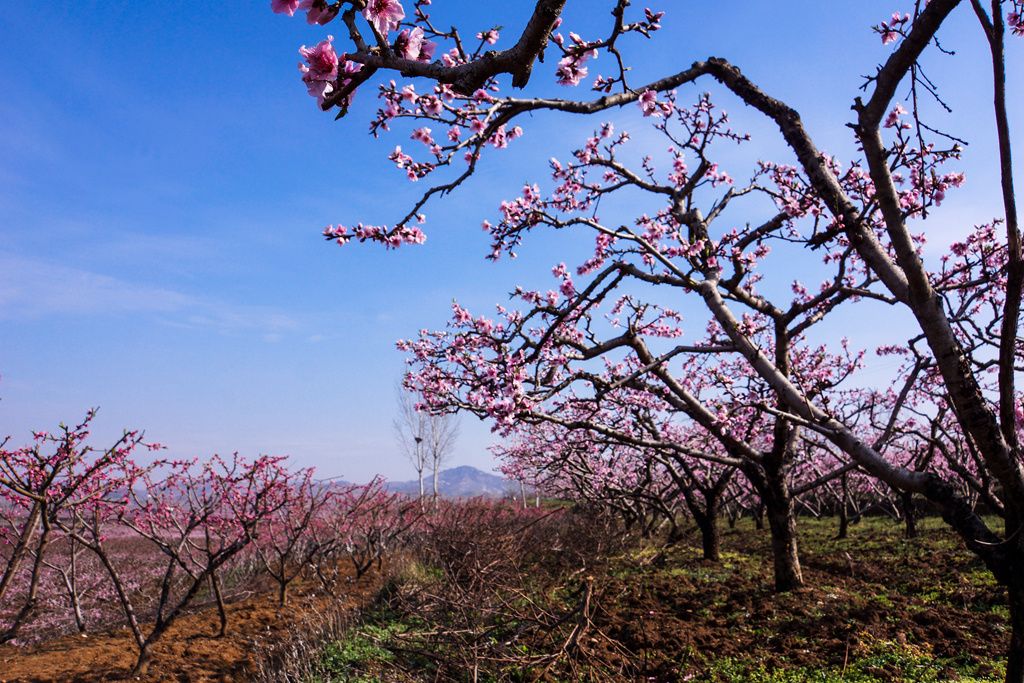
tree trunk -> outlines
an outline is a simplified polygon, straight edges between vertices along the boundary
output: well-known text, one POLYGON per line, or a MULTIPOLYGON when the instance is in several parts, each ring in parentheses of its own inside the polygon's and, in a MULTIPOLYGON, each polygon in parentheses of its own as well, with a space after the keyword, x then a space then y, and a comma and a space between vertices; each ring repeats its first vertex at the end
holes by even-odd
POLYGON ((846 502, 844 501, 839 507, 839 528, 836 536, 836 540, 842 540, 848 538, 849 517, 846 502))
POLYGON ((848 509, 849 496, 848 491, 848 481, 845 473, 841 480, 841 500, 838 507, 839 513, 839 529, 835 539, 842 540, 848 537, 849 518, 848 509))
POLYGON ((710 562, 716 562, 720 561, 720 534, 718 525, 717 516, 713 514, 705 515, 700 519, 696 520, 702 536, 702 541, 703 559, 710 562))
POLYGON ((993 572, 1002 575, 1000 582, 1006 584, 1011 632, 1007 654, 1006 683, 1024 683, 1024 538, 1015 538, 1024 528, 1024 521, 1011 511, 1004 519, 1004 532, 1007 538, 1004 542, 1005 554, 1001 560, 1006 569, 1002 572, 993 572))
POLYGON ((671 517, 667 520, 670 526, 669 532, 666 539, 666 546, 674 546, 682 539, 684 535, 678 523, 674 517, 671 517))
POLYGON ((433 499, 433 503, 436 510, 439 493, 439 472, 438 467, 439 466, 435 465, 432 472, 433 499))
POLYGON ((13 581, 27 552, 29 544, 40 522, 42 506, 37 502, 32 509, 8 561, 4 572, 0 579, 0 601, 2 601, 13 581))
POLYGON ((146 643, 141 648, 135 664, 131 672, 131 676, 138 678, 146 674, 151 660, 150 644, 146 643))
POLYGON ((22 626, 35 609, 37 605, 39 585, 43 567, 43 557, 47 547, 47 538, 49 531, 44 520, 44 527, 42 532, 31 572, 29 589, 22 608, 15 616, 6 630, 0 636, 0 643, 5 643, 16 638, 22 626))
POLYGON ((219 629, 215 637, 223 637, 226 633, 227 624, 228 620, 220 580, 218 574, 215 572, 211 574, 211 584, 216 601, 219 619, 219 629))
POLYGON ((905 537, 909 539, 916 538, 918 534, 916 524, 916 513, 914 505, 913 495, 908 492, 900 492, 900 504, 904 516, 905 528, 905 537))
POLYGON ((70 573, 68 583, 70 601, 78 632, 83 634, 86 630, 86 627, 82 611, 80 598, 78 591, 78 576, 77 563, 78 549, 76 548, 77 542, 73 537, 69 537, 70 565, 70 573))
POLYGON ((793 502, 786 484, 780 477, 770 477, 763 497, 770 530, 774 569, 775 589, 778 593, 797 589, 804 586, 798 553, 795 518, 793 502))
POLYGON ((1006 683, 1024 683, 1024 577, 1017 571, 1008 586, 1008 593, 1011 630, 1011 636, 1007 658, 1007 664, 1006 683))
POLYGON ((764 530, 764 515, 765 509, 763 503, 759 503, 755 508, 753 512, 754 519, 755 523, 755 528, 758 530, 764 530))
POLYGON ((136 664, 136 668, 143 665, 143 654, 145 650, 145 640, 132 604, 120 576, 110 561, 106 551, 100 544, 88 547, 94 552, 105 568, 113 585, 136 643, 140 649, 140 657, 136 664))
POLYGON ((290 582, 288 578, 286 557, 281 555, 279 565, 279 572, 277 575, 279 585, 278 598, 280 607, 285 607, 288 602, 288 586, 290 582))
POLYGON ((720 561, 720 542, 719 518, 721 490, 717 486, 703 491, 705 502, 705 513, 701 527, 703 555, 705 560, 716 562, 720 561))

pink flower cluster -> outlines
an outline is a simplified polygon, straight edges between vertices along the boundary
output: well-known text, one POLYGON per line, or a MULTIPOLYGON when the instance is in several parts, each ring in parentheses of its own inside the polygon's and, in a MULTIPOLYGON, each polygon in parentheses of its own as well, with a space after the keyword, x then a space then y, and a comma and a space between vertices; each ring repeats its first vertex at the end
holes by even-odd
POLYGON ((899 12, 894 12, 888 21, 882 21, 876 30, 880 35, 883 44, 888 44, 896 41, 900 36, 905 35, 905 31, 911 19, 910 15, 905 13, 901 15, 899 12))
POLYGON ((394 45, 394 50, 405 59, 428 62, 432 59, 437 46, 433 41, 425 40, 423 28, 415 27, 411 29, 403 29, 396 38, 394 45))
POLYGON ((420 228, 404 226, 396 230, 383 226, 365 225, 360 223, 350 232, 348 228, 342 225, 329 225, 322 230, 324 237, 342 246, 354 238, 360 242, 376 242, 384 245, 388 248, 397 248, 405 244, 423 244, 426 240, 426 236, 420 228))
POLYGON ((293 16, 296 11, 303 10, 307 13, 306 19, 309 24, 327 24, 336 17, 339 11, 339 3, 329 4, 324 0, 271 0, 271 7, 273 12, 293 16))

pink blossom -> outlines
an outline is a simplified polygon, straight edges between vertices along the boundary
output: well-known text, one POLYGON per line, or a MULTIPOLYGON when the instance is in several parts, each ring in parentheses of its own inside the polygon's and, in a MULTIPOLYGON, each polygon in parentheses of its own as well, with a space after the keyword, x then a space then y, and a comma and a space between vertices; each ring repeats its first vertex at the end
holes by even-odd
POLYGON ((644 9, 646 19, 649 25, 650 30, 657 30, 661 28, 660 22, 666 12, 662 11, 654 12, 649 7, 644 9))
POLYGON ((302 80, 306 83, 309 94, 317 98, 321 106, 325 99, 334 89, 334 82, 337 78, 339 61, 332 45, 333 36, 329 36, 325 40, 310 49, 303 45, 298 52, 306 59, 306 65, 300 64, 299 69, 303 75, 302 80))
POLYGON ((438 98, 431 96, 427 96, 421 99, 420 104, 424 112, 432 116, 438 116, 443 110, 443 106, 441 102, 438 98))
POLYGON ((307 11, 307 23, 324 25, 328 23, 337 16, 339 9, 335 7, 328 6, 325 0, 300 0, 297 8, 307 11))
POLYGON ((416 140, 428 145, 434 144, 430 127, 422 127, 412 131, 411 139, 416 140))
POLYGON ((289 16, 293 16, 299 5, 299 0, 271 0, 271 8, 274 13, 285 14, 289 16))
POLYGON ((386 35, 390 30, 397 29, 399 23, 405 16, 404 10, 399 0, 369 0, 362 14, 380 35, 386 35))
POLYGON ((877 30, 881 35, 883 45, 891 43, 897 40, 901 34, 904 27, 910 20, 910 14, 899 15, 899 12, 894 12, 888 22, 883 21, 877 30))
POLYGON ((318 79, 325 80, 337 78, 339 60, 332 44, 334 38, 330 34, 326 39, 310 49, 303 45, 298 52, 306 60, 308 67, 308 72, 318 79))
POLYGON ((479 32, 476 34, 476 38, 488 44, 493 45, 497 43, 499 38, 499 32, 495 27, 484 32, 479 32))
POLYGON ((1011 29, 1012 33, 1017 36, 1024 36, 1024 15, 1020 12, 1012 12, 1007 15, 1007 23, 1011 29))
MULTIPOLYGON (((908 113, 901 105, 897 104, 888 115, 884 122, 883 126, 887 128, 892 128, 897 126, 900 122, 900 117, 908 113)), ((909 124, 904 124, 899 127, 909 127, 909 124)))
POLYGON ((646 90, 640 97, 638 101, 639 104, 644 116, 658 115, 659 111, 656 92, 652 90, 646 90))
POLYGON ((556 73, 558 78, 557 82, 561 85, 570 86, 577 86, 580 82, 588 73, 587 67, 583 65, 584 59, 579 56, 570 55, 560 59, 556 73))
POLYGON ((433 54, 436 48, 436 44, 430 41, 424 41, 424 31, 419 26, 412 29, 405 29, 401 31, 396 39, 394 46, 395 50, 398 54, 406 59, 424 61, 429 61, 433 54))

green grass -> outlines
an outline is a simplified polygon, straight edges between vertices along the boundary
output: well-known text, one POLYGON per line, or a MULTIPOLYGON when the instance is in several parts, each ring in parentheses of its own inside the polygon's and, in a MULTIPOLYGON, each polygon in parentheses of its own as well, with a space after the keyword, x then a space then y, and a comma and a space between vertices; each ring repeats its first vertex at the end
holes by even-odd
POLYGON ((381 679, 369 673, 394 660, 394 655, 385 645, 391 636, 405 629, 405 625, 400 622, 390 622, 383 625, 365 624, 352 631, 343 639, 329 643, 322 649, 320 659, 316 667, 318 674, 310 679, 308 683, 373 683, 381 679))
MULTIPOLYGON (((783 669, 771 669, 753 659, 723 658, 705 660, 706 672, 688 679, 695 682, 720 683, 890 683, 897 680, 906 683, 938 683, 942 681, 958 681, 962 683, 1001 683, 1005 675, 1004 668, 996 666, 994 671, 980 673, 977 667, 947 659, 935 658, 924 649, 891 641, 879 641, 871 644, 868 651, 858 656, 851 656, 845 667, 835 666, 826 668, 797 666, 783 669)), ((685 670, 681 677, 686 679, 685 670)))

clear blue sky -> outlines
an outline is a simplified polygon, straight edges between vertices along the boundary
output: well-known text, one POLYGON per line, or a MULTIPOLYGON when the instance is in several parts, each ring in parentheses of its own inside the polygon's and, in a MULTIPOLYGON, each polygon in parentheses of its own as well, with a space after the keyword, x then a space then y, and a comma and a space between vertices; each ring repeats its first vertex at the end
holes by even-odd
MULTIPOLYGON (((538 117, 510 152, 492 156, 469 188, 430 210, 428 245, 389 253, 371 246, 338 248, 320 241, 319 232, 326 223, 390 222, 421 187, 409 184, 384 156, 404 135, 373 141, 365 132, 376 101, 369 90, 361 92, 350 118, 340 122, 319 112, 298 79, 296 50, 340 26, 316 27, 270 13, 268 2, 176 3, 81 0, 8 4, 0 18, 0 430, 23 441, 30 431, 77 419, 91 406, 101 407, 96 433, 106 439, 124 426, 141 428, 180 456, 230 451, 285 453, 329 476, 409 478, 411 471, 394 446, 390 424, 402 360, 392 343, 423 328, 444 325, 453 296, 477 310, 503 299, 516 283, 544 287, 567 239, 545 236, 533 242, 518 261, 490 264, 480 222, 528 179, 541 179, 548 156, 562 155, 598 122, 538 117)), ((711 54, 730 58, 767 89, 800 109, 821 146, 836 151, 849 150, 848 107, 860 81, 888 53, 868 27, 893 11, 893 2, 662 2, 666 27, 652 43, 630 45, 638 59, 636 79, 670 73, 711 54)), ((970 100, 989 101, 988 82, 971 75, 984 64, 980 38, 966 3, 942 37, 960 56, 935 63, 933 74, 957 109, 948 126, 977 143, 967 156, 968 186, 948 202, 949 234, 932 236, 939 244, 997 211, 993 178, 983 169, 991 151, 991 114, 968 115, 970 100)), ((438 14, 469 8, 459 23, 473 31, 504 23, 510 36, 521 27, 531 2, 492 3, 434 0, 438 14), (498 6, 496 21, 482 12, 498 6)), ((490 468, 487 427, 464 419, 464 436, 450 463, 490 468)), ((594 38, 607 22, 604 1, 570 0, 567 27, 594 38)), ((767 158, 779 147, 770 126, 736 111, 767 158)), ((1011 121, 1023 121, 1020 87, 1013 87, 1011 121)), ((556 94, 549 64, 533 78, 556 94)), ((622 126, 636 115, 632 110, 609 115, 622 126)), ((1021 47, 1014 44, 1010 65, 1020 61, 1021 47)))

